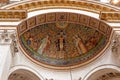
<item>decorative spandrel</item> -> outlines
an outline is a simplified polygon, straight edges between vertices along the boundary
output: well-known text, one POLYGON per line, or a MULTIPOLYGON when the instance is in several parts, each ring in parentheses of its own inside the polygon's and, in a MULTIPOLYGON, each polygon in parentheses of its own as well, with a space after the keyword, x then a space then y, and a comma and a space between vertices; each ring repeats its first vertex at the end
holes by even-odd
POLYGON ((95 55, 103 48, 105 43, 106 43, 106 36, 105 36, 98 31, 83 25, 71 23, 47 23, 49 24, 44 24, 31 29, 26 32, 22 35, 21 36, 21 40, 23 44, 23 45, 26 49, 27 50, 29 55, 30 55, 34 58, 41 62, 45 63, 46 64, 57 66, 67 66, 71 65, 78 64, 89 59, 95 55))

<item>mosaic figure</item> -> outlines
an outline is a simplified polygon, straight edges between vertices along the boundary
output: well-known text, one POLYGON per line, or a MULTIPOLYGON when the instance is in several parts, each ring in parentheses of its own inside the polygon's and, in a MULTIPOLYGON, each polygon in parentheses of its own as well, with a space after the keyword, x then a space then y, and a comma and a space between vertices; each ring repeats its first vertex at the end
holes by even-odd
POLYGON ((57 50, 60 51, 65 51, 65 34, 62 30, 58 35, 58 39, 56 44, 57 46, 57 50))
POLYGON ((41 40, 41 44, 37 51, 39 54, 42 54, 47 52, 50 47, 50 42, 48 34, 46 37, 41 40))
POLYGON ((76 47, 79 53, 79 54, 86 53, 88 51, 81 38, 77 35, 75 35, 74 39, 76 43, 76 47))

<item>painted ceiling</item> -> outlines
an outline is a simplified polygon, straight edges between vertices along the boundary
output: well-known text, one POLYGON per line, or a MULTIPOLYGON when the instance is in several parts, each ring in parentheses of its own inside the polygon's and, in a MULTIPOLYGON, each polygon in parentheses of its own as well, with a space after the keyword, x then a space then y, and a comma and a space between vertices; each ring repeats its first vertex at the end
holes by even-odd
POLYGON ((108 43, 112 30, 108 25, 96 19, 92 18, 88 16, 83 15, 74 13, 63 13, 57 12, 59 13, 49 13, 36 16, 24 21, 19 25, 18 30, 19 41, 24 52, 26 56, 33 60, 32 61, 36 62, 41 65, 43 64, 43 66, 52 68, 53 65, 55 69, 61 69, 61 67, 63 67, 62 69, 71 67, 74 68, 74 66, 78 66, 77 67, 84 64, 85 63, 90 61, 99 56, 108 43))

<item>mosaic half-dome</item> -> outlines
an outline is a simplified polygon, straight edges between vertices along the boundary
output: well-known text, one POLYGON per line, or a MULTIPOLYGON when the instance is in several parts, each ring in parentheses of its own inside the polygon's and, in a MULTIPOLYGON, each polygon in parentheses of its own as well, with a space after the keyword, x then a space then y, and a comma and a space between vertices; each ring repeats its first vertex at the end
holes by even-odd
POLYGON ((96 19, 84 15, 72 13, 50 13, 46 14, 43 14, 29 19, 21 23, 18 28, 18 34, 21 47, 26 55, 35 62, 46 67, 58 69, 66 69, 70 67, 73 68, 77 66, 77 67, 84 64, 85 63, 87 63, 92 60, 99 56, 103 50, 106 46, 109 41, 110 36, 112 29, 106 24, 96 19))

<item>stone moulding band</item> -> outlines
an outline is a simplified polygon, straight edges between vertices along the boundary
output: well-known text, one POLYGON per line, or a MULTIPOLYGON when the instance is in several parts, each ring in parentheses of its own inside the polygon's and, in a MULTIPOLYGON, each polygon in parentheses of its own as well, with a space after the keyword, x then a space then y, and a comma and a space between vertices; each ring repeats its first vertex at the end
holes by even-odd
POLYGON ((12 4, 5 7, 2 9, 24 9, 29 11, 27 12, 35 11, 39 9, 52 7, 50 8, 54 7, 53 8, 57 7, 72 8, 77 9, 90 11, 91 12, 100 13, 100 11, 105 11, 109 12, 114 11, 118 11, 118 9, 115 9, 115 8, 108 5, 107 5, 93 1, 77 1, 63 0, 58 0, 60 1, 56 0, 52 0, 46 1, 48 0, 45 1, 36 0, 32 1, 26 1, 22 3, 22 2, 17 4, 16 2, 16 4, 12 4))

